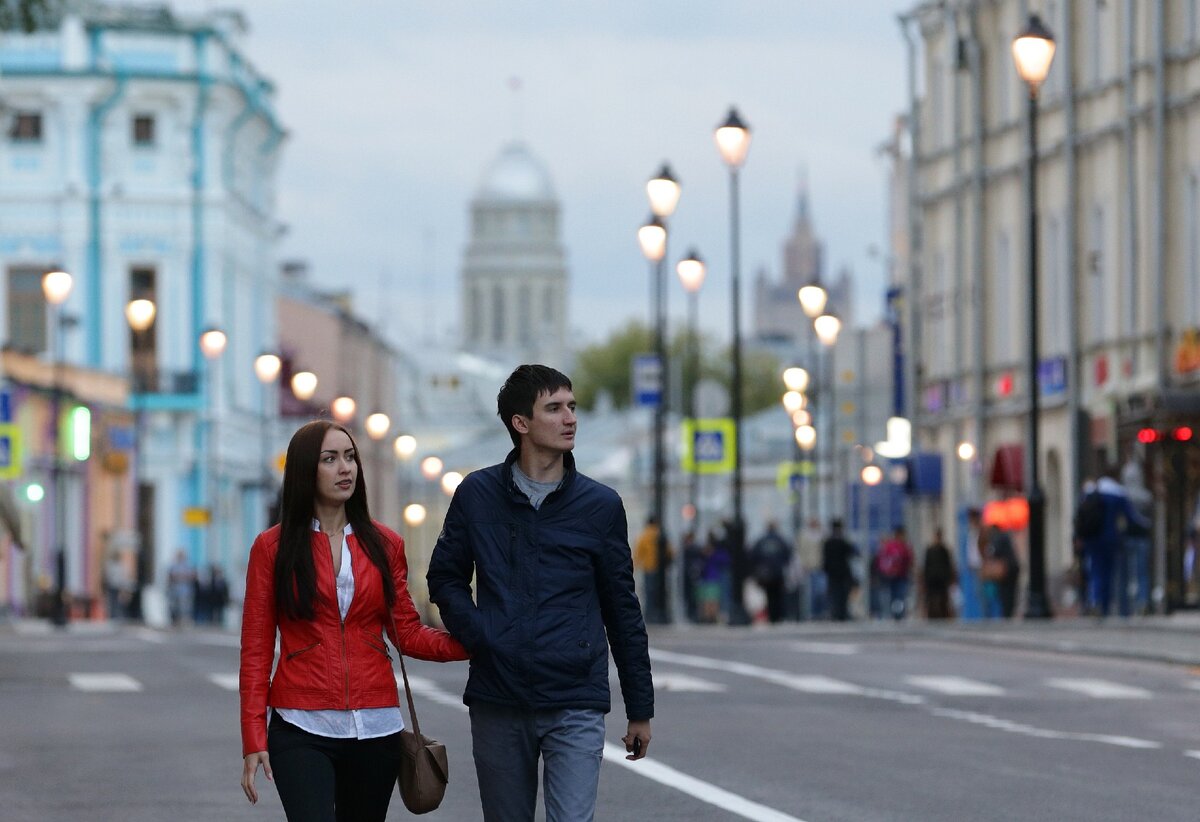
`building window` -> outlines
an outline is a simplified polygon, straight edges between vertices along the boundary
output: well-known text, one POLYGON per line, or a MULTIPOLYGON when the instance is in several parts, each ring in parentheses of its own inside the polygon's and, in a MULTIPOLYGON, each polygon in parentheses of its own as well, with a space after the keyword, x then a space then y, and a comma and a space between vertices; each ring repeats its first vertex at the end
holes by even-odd
POLYGON ((40 112, 18 111, 13 115, 9 131, 9 139, 15 142, 41 142, 43 138, 43 129, 42 116, 40 112))
POLYGON ((1007 365, 1012 358, 1015 336, 1012 324, 1012 301, 1014 297, 1011 242, 1009 233, 1006 229, 998 235, 996 249, 996 265, 993 281, 993 294, 990 333, 992 350, 991 365, 1007 365))
POLYGON ((544 291, 543 314, 543 322, 550 324, 555 322, 557 311, 556 289, 552 286, 547 286, 544 291))
POLYGON ((493 287, 493 318, 492 339, 495 344, 503 344, 506 338, 505 293, 503 287, 498 284, 493 287))
POLYGON ((9 333, 8 346, 24 353, 35 354, 47 351, 48 327, 48 306, 42 290, 41 280, 44 273, 53 269, 48 267, 14 266, 8 269, 7 294, 8 327, 9 333))
POLYGON ((137 114, 132 119, 132 141, 135 146, 152 147, 155 143, 156 123, 154 115, 144 114, 137 114))
POLYGON ((1044 300, 1045 309, 1040 321, 1041 328, 1045 330, 1043 351, 1049 355, 1065 353, 1067 348, 1067 326, 1065 319, 1067 300, 1067 279, 1063 262, 1063 233, 1061 220, 1056 215, 1048 218, 1045 225, 1045 276, 1040 284, 1044 300))
MULTIPOLYGON (((158 391, 157 332, 157 322, 153 321, 149 327, 143 331, 130 330, 130 368, 135 393, 152 393, 158 391)), ((136 266, 130 269, 129 286, 129 300, 146 299, 158 304, 156 269, 152 267, 136 266)))

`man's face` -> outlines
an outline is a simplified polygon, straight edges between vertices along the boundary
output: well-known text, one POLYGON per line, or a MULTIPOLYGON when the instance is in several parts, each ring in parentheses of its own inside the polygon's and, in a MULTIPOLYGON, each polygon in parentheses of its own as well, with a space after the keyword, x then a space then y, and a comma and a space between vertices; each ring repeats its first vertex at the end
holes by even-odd
POLYGON ((575 399, 571 390, 563 387, 551 394, 541 393, 533 403, 533 417, 517 415, 514 420, 514 427, 523 435, 523 442, 536 449, 564 453, 573 449, 577 424, 575 399))

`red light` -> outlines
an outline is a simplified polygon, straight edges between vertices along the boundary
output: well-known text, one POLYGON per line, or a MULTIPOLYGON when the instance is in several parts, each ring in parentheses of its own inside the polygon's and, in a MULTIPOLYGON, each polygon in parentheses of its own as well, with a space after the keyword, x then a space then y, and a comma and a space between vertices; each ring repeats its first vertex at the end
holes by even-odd
POLYGON ((1188 441, 1192 439, 1193 431, 1189 426, 1181 426, 1174 429, 1173 434, 1175 440, 1180 441, 1188 441))
POLYGON ((1000 376, 997 381, 997 392, 999 396, 1004 397, 1010 396, 1013 390, 1014 383, 1013 374, 1010 372, 1000 376))
POLYGON ((1143 428, 1138 431, 1137 435, 1137 439, 1140 443, 1147 444, 1157 441, 1159 437, 1158 432, 1151 428, 1143 428))

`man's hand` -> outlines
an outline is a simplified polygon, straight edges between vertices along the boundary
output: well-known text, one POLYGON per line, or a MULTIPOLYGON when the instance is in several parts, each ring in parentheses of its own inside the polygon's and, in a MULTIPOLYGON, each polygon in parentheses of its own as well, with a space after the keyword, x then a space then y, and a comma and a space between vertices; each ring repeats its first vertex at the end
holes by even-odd
POLYGON ((256 804, 258 795, 254 784, 258 767, 261 765, 268 780, 273 781, 273 773, 270 766, 268 751, 259 751, 247 755, 244 759, 243 773, 241 782, 244 792, 251 804, 256 804))
POLYGON ((638 760, 645 757, 651 740, 651 729, 650 720, 642 721, 629 721, 626 735, 622 739, 629 754, 625 759, 629 760, 638 760))

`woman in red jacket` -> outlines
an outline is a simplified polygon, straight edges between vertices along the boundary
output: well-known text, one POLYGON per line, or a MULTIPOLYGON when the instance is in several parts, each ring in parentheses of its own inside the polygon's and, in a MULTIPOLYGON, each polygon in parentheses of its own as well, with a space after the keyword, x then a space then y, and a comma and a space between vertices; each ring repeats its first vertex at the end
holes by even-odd
POLYGON ((282 492, 280 523, 256 537, 249 558, 242 624, 240 686, 244 792, 251 803, 257 803, 256 776, 259 766, 276 786, 288 820, 384 820, 394 788, 400 754, 399 734, 404 725, 394 673, 383 635, 410 657, 439 661, 465 660, 469 654, 448 633, 422 625, 408 592, 403 539, 370 518, 360 459, 349 431, 324 419, 302 426, 289 442, 282 492), (279 660, 273 679, 270 672, 278 633, 279 660))

